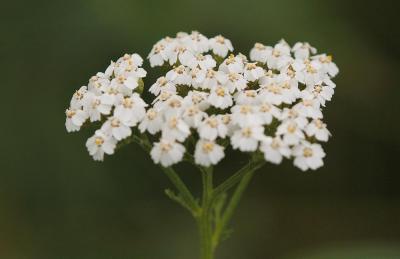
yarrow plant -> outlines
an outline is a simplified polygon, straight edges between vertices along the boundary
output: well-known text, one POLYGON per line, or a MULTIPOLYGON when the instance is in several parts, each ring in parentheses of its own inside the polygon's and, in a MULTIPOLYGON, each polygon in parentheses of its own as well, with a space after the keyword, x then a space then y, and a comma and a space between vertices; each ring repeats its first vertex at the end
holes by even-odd
POLYGON ((266 163, 279 164, 285 159, 293 160, 294 165, 304 171, 321 167, 325 154, 320 143, 328 141, 330 134, 324 122, 322 110, 334 94, 335 83, 331 80, 339 72, 330 55, 316 53, 316 49, 308 44, 299 42, 291 48, 283 39, 273 46, 256 43, 250 52, 249 59, 243 54, 234 55, 231 41, 220 35, 209 39, 196 31, 190 34, 179 32, 175 38, 166 37, 155 44, 147 57, 152 67, 162 66, 168 70, 147 88, 143 85, 147 72, 142 68, 143 60, 138 54, 126 54, 90 79, 87 86, 83 86, 75 92, 66 113, 66 128, 68 132, 79 131, 82 127, 100 121, 101 127, 85 142, 90 155, 96 160, 104 160, 104 154, 111 155, 121 146, 133 142, 141 146, 161 168, 175 186, 176 192, 167 189, 166 194, 185 208, 193 215, 199 227, 202 259, 213 259, 216 248, 229 232, 228 224, 236 207, 254 172, 266 163), (228 148, 248 154, 248 163, 219 185, 213 185, 213 167, 225 158, 228 148), (196 199, 172 166, 183 161, 190 163, 199 169, 202 176, 203 194, 200 200, 196 199), (145 88, 156 97, 148 103, 141 97, 145 88), (235 188, 228 198, 228 190, 235 188))

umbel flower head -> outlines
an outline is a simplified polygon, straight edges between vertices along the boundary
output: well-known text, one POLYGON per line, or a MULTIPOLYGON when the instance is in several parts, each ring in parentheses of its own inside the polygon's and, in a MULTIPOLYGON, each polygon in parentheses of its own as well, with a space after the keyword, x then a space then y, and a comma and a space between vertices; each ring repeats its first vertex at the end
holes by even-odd
POLYGON ((319 142, 327 142, 330 134, 323 120, 323 109, 334 93, 335 83, 331 80, 338 72, 338 68, 332 61, 332 57, 325 54, 316 54, 316 49, 307 43, 296 43, 293 48, 283 40, 270 47, 257 42, 250 51, 249 59, 243 54, 233 54, 232 42, 220 35, 209 39, 198 32, 187 33, 179 32, 175 38, 167 37, 157 42, 152 48, 148 57, 151 67, 162 66, 167 68, 168 72, 149 85, 144 87, 143 82, 146 72, 142 67, 143 59, 137 54, 126 54, 90 79, 87 86, 83 86, 75 92, 66 113, 66 127, 68 132, 77 131, 83 126, 91 122, 99 121, 103 124, 86 143, 89 152, 95 160, 103 160, 105 154, 113 154, 119 142, 123 142, 135 136, 147 135, 153 142, 150 152, 153 161, 165 167, 178 163, 187 157, 193 157, 194 163, 206 167, 218 164, 225 156, 225 151, 228 146, 242 152, 260 152, 269 163, 280 164, 284 159, 292 159, 295 166, 302 170, 316 169, 322 166, 325 154, 319 142), (140 96, 144 88, 154 95, 154 100, 147 104, 140 96))

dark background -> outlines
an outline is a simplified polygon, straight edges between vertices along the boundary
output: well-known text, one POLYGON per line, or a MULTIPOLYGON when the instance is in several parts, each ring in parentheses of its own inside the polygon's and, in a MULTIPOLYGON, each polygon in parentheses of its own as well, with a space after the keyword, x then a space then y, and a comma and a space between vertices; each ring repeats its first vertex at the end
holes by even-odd
MULTIPOLYGON (((124 0, 102 1, 54 1, 1 1, 0 48, 1 102, 0 139, 0 259, 41 258, 87 258, 188 259, 197 258, 198 250, 195 224, 186 212, 166 198, 162 190, 171 186, 162 173, 139 148, 133 145, 122 149, 103 163, 93 162, 87 153, 84 143, 91 132, 67 134, 64 127, 64 111, 74 91, 86 83, 90 76, 105 69, 111 59, 115 59, 127 52, 136 52, 145 57, 154 43, 162 37, 181 31, 197 30, 209 37, 221 34, 231 39, 236 51, 246 54, 256 41, 271 45, 284 37, 291 45, 296 41, 308 41, 320 51, 332 54, 340 69, 335 96, 325 111, 326 121, 334 137, 324 146, 328 155, 323 168, 315 172, 301 172, 288 163, 278 166, 268 166, 259 171, 246 194, 234 219, 234 235, 218 250, 218 259, 361 258, 365 259, 400 258, 400 197, 398 164, 400 152, 399 94, 400 42, 397 1, 287 1, 233 1, 132 1, 124 0)), ((197 172, 183 168, 181 174, 190 185, 197 185, 200 179, 197 172)), ((231 166, 227 162, 217 170, 219 179, 229 175, 231 166)), ((148 87, 154 75, 146 81, 148 87)))

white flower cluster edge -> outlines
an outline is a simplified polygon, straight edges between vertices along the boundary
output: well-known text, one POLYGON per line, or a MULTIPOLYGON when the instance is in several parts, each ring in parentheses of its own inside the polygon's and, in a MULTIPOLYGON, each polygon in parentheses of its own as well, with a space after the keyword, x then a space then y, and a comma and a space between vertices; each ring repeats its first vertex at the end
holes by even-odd
POLYGON ((325 153, 319 143, 328 141, 330 134, 322 120, 323 116, 322 109, 334 94, 335 83, 331 80, 338 72, 338 68, 332 61, 332 57, 325 54, 316 55, 316 49, 306 43, 296 43, 292 48, 283 40, 270 47, 257 42, 250 52, 249 59, 243 54, 234 55, 231 41, 219 35, 210 39, 195 31, 190 34, 181 32, 174 38, 166 37, 155 44, 148 56, 151 67, 166 66, 171 69, 163 76, 159 77, 148 90, 156 97, 150 105, 141 98, 140 92, 146 72, 142 67, 143 59, 137 54, 126 54, 115 62, 111 62, 107 69, 90 78, 89 83, 75 92, 66 113, 66 128, 68 132, 78 131, 84 123, 99 121, 103 124, 86 143, 86 147, 95 160, 103 160, 104 154, 113 155, 118 142, 131 136, 134 126, 142 133, 148 133, 156 139, 150 154, 155 163, 168 167, 181 161, 188 150, 188 146, 192 143, 195 163, 207 167, 218 163, 225 157, 225 148, 230 144, 232 148, 244 152, 262 151, 266 161, 276 164, 282 163, 283 158, 293 159, 294 165, 304 171, 308 169, 316 169, 322 166, 325 153))

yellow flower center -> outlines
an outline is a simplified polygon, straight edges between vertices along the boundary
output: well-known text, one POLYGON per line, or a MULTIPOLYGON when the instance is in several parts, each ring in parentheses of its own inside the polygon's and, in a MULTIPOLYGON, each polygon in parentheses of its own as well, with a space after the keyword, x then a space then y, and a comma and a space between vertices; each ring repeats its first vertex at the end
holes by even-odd
POLYGON ((324 63, 328 63, 332 62, 333 57, 331 56, 333 55, 326 55, 328 56, 323 57, 325 56, 322 56, 319 58, 320 62, 324 63))
POLYGON ((275 57, 279 57, 281 54, 282 53, 278 50, 274 49, 272 52, 272 55, 275 57))
POLYGON ((246 65, 246 69, 248 70, 252 70, 256 68, 256 66, 257 68, 256 63, 249 63, 246 65))
POLYGON ((168 82, 165 77, 162 77, 158 79, 158 82, 161 87, 165 86, 167 83, 168 82))
POLYGON ((274 149, 276 149, 280 148, 280 141, 279 140, 275 138, 275 140, 274 138, 270 146, 274 149))
POLYGON ((216 128, 218 126, 218 122, 217 119, 213 118, 209 118, 207 121, 207 124, 212 128, 216 128))
POLYGON ((216 38, 215 38, 217 43, 224 44, 225 42, 225 38, 223 36, 219 35, 220 36, 216 36, 216 38))
POLYGON ((243 129, 242 132, 242 136, 247 138, 251 137, 252 133, 252 131, 250 127, 247 127, 243 129))
POLYGON ((216 74, 216 72, 214 70, 210 69, 208 69, 206 75, 207 78, 214 78, 216 74))
POLYGON ((311 148, 307 147, 306 146, 303 150, 303 156, 307 158, 312 156, 313 154, 313 152, 311 148))
POLYGON ((122 103, 124 108, 129 109, 133 107, 133 101, 129 98, 124 98, 123 102, 122 103))
POLYGON ((255 43, 255 48, 258 50, 265 50, 266 49, 265 45, 264 45, 260 43, 255 43))
POLYGON ((147 116, 149 120, 154 120, 156 118, 157 114, 157 112, 153 109, 149 109, 147 113, 147 116))
POLYGON ((171 95, 170 93, 166 92, 162 92, 160 96, 160 100, 162 101, 166 101, 171 95))
POLYGON ((97 99, 93 101, 92 104, 92 108, 95 109, 97 109, 95 108, 101 104, 101 103, 99 99, 97 99))
POLYGON ((161 143, 160 148, 161 146, 161 151, 164 152, 168 152, 172 149, 172 145, 169 143, 161 143))
POLYGON ((320 120, 319 119, 315 120, 315 124, 318 129, 322 129, 324 127, 324 123, 320 120))
POLYGON ((275 94, 280 94, 282 89, 281 87, 276 84, 273 83, 269 85, 268 84, 267 89, 268 91, 275 94))
POLYGON ((210 142, 207 142, 202 145, 202 149, 204 153, 209 153, 213 151, 214 147, 214 143, 210 142))
POLYGON ((172 128, 176 128, 178 123, 178 119, 175 117, 173 117, 169 122, 169 127, 172 128))
POLYGON ((228 76, 229 80, 232 82, 237 81, 239 79, 239 75, 236 73, 230 73, 228 76))
POLYGON ((252 111, 252 107, 248 105, 242 105, 240 108, 240 113, 245 114, 251 113, 252 111))
POLYGON ((117 79, 118 83, 123 84, 125 82, 126 78, 122 75, 118 76, 117 79))
POLYGON ((226 125, 230 123, 231 122, 231 118, 230 115, 223 115, 222 120, 222 122, 226 125))
POLYGON ((178 66, 180 67, 176 67, 174 70, 175 72, 179 74, 183 74, 185 70, 185 67, 183 66, 178 66))
POLYGON ((165 49, 165 46, 161 44, 160 44, 156 46, 155 47, 155 52, 154 50, 155 54, 158 54, 165 49))
POLYGON ((255 98, 257 96, 257 92, 254 90, 249 90, 245 92, 245 93, 247 97, 255 98))
POLYGON ((100 146, 104 143, 104 139, 101 137, 96 137, 94 142, 96 142, 94 143, 98 146, 100 146))
POLYGON ((226 61, 226 63, 227 65, 232 64, 234 64, 236 62, 235 58, 233 54, 230 54, 226 61))
POLYGON ((113 120, 112 118, 111 125, 111 126, 115 128, 120 126, 120 120, 116 118, 114 118, 113 120))
POLYGON ((268 104, 262 104, 260 108, 260 111, 266 113, 264 112, 269 112, 271 110, 271 106, 268 104))
POLYGON ((311 74, 313 74, 317 73, 317 70, 309 64, 307 64, 306 67, 306 71, 311 74))
POLYGON ((173 99, 169 101, 169 106, 172 108, 177 108, 181 107, 181 101, 177 99, 173 99))
POLYGON ((197 115, 199 111, 197 107, 198 106, 192 106, 188 108, 187 112, 188 116, 189 116, 191 117, 196 115, 196 113, 197 115))
POLYGON ((292 134, 296 131, 297 127, 296 123, 290 123, 287 127, 287 131, 292 134))
POLYGON ((217 95, 221 97, 224 97, 225 95, 225 89, 222 87, 217 87, 216 92, 217 95))
POLYGON ((72 118, 76 113, 76 111, 72 110, 66 110, 66 115, 68 118, 72 118))

